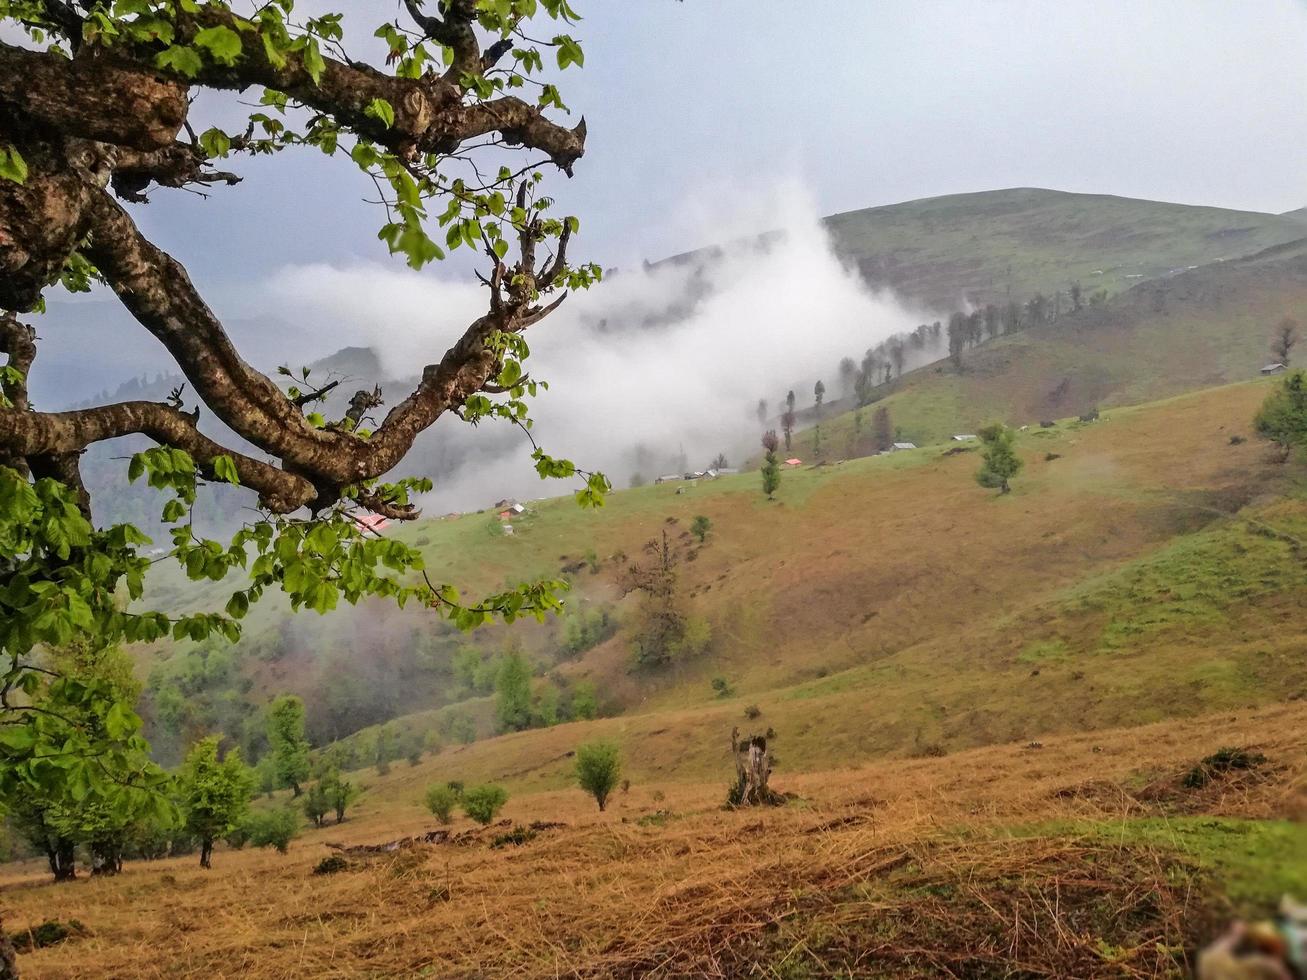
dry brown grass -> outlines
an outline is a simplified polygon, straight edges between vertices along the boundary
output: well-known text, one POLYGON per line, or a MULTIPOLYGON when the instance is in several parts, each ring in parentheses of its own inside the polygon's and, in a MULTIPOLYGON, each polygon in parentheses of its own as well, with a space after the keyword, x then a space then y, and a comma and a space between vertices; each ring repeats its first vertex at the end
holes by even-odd
POLYGON ((1269 756, 1270 777, 1240 782, 1236 792, 1203 798, 1208 811, 1256 818, 1302 814, 1307 796, 1307 705, 1288 706, 1044 741, 1042 749, 1000 745, 941 758, 889 761, 839 772, 776 776, 777 785, 803 799, 779 810, 721 811, 729 760, 718 783, 636 786, 600 815, 576 789, 516 796, 505 811, 513 821, 562 820, 521 847, 492 849, 482 842, 415 848, 324 877, 310 873, 332 843, 373 843, 429 828, 416 805, 393 801, 341 826, 307 833, 288 854, 220 851, 209 873, 190 858, 130 864, 120 878, 50 886, 32 865, 0 877, 8 928, 24 928, 51 916, 85 922, 90 936, 22 956, 26 977, 401 977, 826 975, 841 971, 863 976, 1165 976, 1179 970, 1175 952, 1202 934, 1210 908, 1201 873, 1160 850, 1047 834, 1013 839, 999 831, 1009 825, 1086 817, 1110 821, 1163 810, 1136 792, 1225 744, 1246 745, 1269 756))

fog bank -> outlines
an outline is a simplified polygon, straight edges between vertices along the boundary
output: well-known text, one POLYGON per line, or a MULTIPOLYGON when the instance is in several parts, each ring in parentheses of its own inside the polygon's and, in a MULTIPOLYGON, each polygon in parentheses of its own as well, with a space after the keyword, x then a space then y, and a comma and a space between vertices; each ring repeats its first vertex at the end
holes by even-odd
MULTIPOLYGON (((786 181, 700 212, 699 232, 689 241, 733 243, 694 256, 617 270, 589 291, 571 295, 557 312, 530 330, 530 375, 551 385, 533 402, 534 436, 547 452, 605 472, 621 488, 637 470, 646 478, 681 465, 702 469, 721 451, 733 464, 754 451, 762 429, 756 414, 759 399, 767 398, 773 417, 788 390, 795 389, 798 406, 811 405, 814 382, 823 380, 832 399, 839 389, 837 364, 928 318, 886 293, 871 291, 834 256, 811 201, 797 184, 786 181)), ((344 266, 309 265, 284 268, 267 287, 273 314, 313 321, 315 330, 374 347, 388 378, 413 378, 422 365, 436 360, 486 305, 484 287, 387 265, 355 264, 344 266)), ((541 483, 531 467, 527 439, 503 423, 484 423, 476 430, 450 417, 437 424, 405 471, 433 474, 438 485, 426 506, 433 512, 479 508, 502 496, 537 497, 564 492, 559 482, 541 483)))

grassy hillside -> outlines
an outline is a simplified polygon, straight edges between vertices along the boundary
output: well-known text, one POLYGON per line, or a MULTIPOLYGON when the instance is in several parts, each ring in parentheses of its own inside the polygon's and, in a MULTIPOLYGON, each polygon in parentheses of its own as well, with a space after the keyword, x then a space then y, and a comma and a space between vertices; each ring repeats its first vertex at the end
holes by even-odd
POLYGON ((796 776, 783 761, 773 783, 796 797, 784 808, 722 812, 721 802, 730 764, 720 751, 707 781, 687 783, 640 777, 601 814, 576 789, 514 794, 502 824, 479 831, 459 817, 452 840, 348 859, 343 871, 315 876, 311 870, 338 845, 373 844, 432 829, 417 802, 423 784, 446 775, 442 759, 373 779, 358 813, 345 824, 307 832, 287 854, 218 849, 212 871, 201 871, 192 857, 129 864, 121 877, 54 886, 43 883, 36 865, 5 870, 6 926, 22 931, 52 916, 82 923, 83 935, 20 957, 24 977, 335 977, 888 976, 1178 977, 1233 915, 1265 916, 1285 891, 1302 894, 1307 877, 1307 783, 1307 709, 1299 705, 1046 740, 1037 748, 1015 745, 796 776), (1263 765, 1186 789, 1185 772, 1224 745, 1245 746, 1267 757, 1263 765), (523 829, 516 844, 493 844, 515 825, 523 829))
POLYGON ((825 220, 838 252, 857 265, 867 279, 947 311, 969 303, 1023 301, 1039 290, 1049 295, 1078 281, 1087 293, 1103 288, 1114 294, 1142 280, 1160 277, 1197 266, 1247 255, 1302 237, 1307 228, 1299 217, 1029 188, 1021 188, 933 198, 843 213, 825 220))
MULTIPOLYGON (((1231 915, 1266 916, 1282 894, 1307 889, 1307 694, 1302 667, 1307 631, 1307 464, 1277 464, 1249 433, 1249 419, 1271 384, 1259 379, 1027 432, 1018 445, 1027 467, 1004 498, 975 485, 976 451, 942 444, 889 456, 786 471, 777 502, 764 501, 754 472, 688 487, 657 486, 616 493, 601 511, 580 511, 568 499, 540 502, 512 536, 491 535, 488 514, 422 522, 393 532, 421 546, 441 577, 488 589, 512 574, 555 574, 592 550, 597 571, 574 571, 576 601, 613 601, 620 559, 665 529, 676 542, 697 513, 714 521, 706 545, 688 547, 679 582, 715 634, 710 653, 654 675, 633 671, 623 633, 550 671, 559 680, 595 679, 611 715, 448 746, 415 764, 355 773, 365 792, 346 824, 306 832, 287 855, 219 849, 213 872, 200 872, 193 857, 129 864, 121 878, 52 887, 37 862, 5 869, 6 927, 23 930, 51 916, 83 922, 84 935, 23 957, 24 976, 393 976, 834 975, 1176 977, 1231 915), (459 816, 449 838, 377 855, 348 854, 345 869, 326 877, 310 873, 332 844, 378 844, 433 827, 420 802, 426 786, 447 780, 500 782, 512 794, 501 823, 481 831, 459 816), (730 730, 772 731, 777 788, 795 796, 777 810, 723 812, 730 730), (575 747, 600 735, 621 743, 629 783, 602 814, 571 783, 575 747), (1265 760, 1190 786, 1189 770, 1228 745, 1265 760), (735 693, 719 698, 711 678, 726 677, 735 693)), ((551 628, 533 627, 531 652, 546 659, 551 628)), ((374 655, 375 638, 356 631, 359 663, 374 655)))
MULTIPOLYGON (((882 388, 884 399, 863 410, 861 452, 870 433, 872 412, 885 406, 904 437, 917 442, 936 441, 996 419, 1019 425, 1088 412, 1091 408, 1133 404, 1253 377, 1270 358, 1269 345, 1274 326, 1285 317, 1301 318, 1307 309, 1307 243, 1294 242, 1241 259, 1216 263, 1158 280, 1140 283, 1102 304, 1063 316, 1052 324, 998 338, 965 353, 961 373, 946 360, 921 368, 882 388)), ((821 424, 825 458, 835 458, 859 450, 853 417, 846 402, 833 404, 821 424)), ((813 455, 811 432, 799 434, 798 451, 805 459, 813 455)))
MULTIPOLYGON (((853 758, 940 750, 1270 702, 1305 692, 1296 665, 1306 612, 1299 597, 1305 580, 1298 542, 1307 536, 1307 509, 1298 497, 1303 468, 1278 465, 1251 435, 1249 420, 1270 385, 1262 380, 1110 412, 1097 424, 1070 422, 1028 432, 1019 443, 1028 465, 1009 498, 997 498, 975 486, 976 453, 938 444, 912 452, 787 471, 777 502, 762 499, 754 472, 701 484, 681 494, 667 484, 616 493, 600 511, 582 511, 566 498, 539 503, 511 537, 492 533, 488 514, 424 522, 392 532, 421 547, 435 573, 473 593, 495 588, 513 576, 556 576, 592 550, 598 570, 574 572, 573 604, 617 601, 616 575, 645 542, 665 530, 678 542, 697 513, 714 522, 707 545, 690 548, 678 574, 695 611, 713 626, 711 652, 654 674, 633 669, 624 631, 574 660, 561 653, 558 626, 529 624, 514 632, 563 690, 580 679, 595 681, 612 730, 652 739, 645 774, 696 778, 717 768, 720 737, 752 702, 785 737, 789 763, 815 769, 853 758), (736 693, 723 700, 712 687, 718 676, 736 693)), ((508 632, 448 637, 422 612, 376 612, 295 621, 307 629, 360 640, 352 655, 330 661, 342 681, 380 655, 379 630, 421 643, 424 629, 449 643, 473 642, 492 652, 508 641, 508 632)), ((528 732, 457 750, 460 766, 503 779, 496 757, 552 786, 564 777, 563 734, 528 732)), ((274 692, 307 669, 315 644, 302 641, 304 653, 258 667, 256 691, 274 692)), ((249 626, 249 644, 279 627, 273 600, 249 626)), ((489 701, 462 704, 490 728, 489 701)), ((428 726, 441 717, 438 709, 413 717, 428 726)))

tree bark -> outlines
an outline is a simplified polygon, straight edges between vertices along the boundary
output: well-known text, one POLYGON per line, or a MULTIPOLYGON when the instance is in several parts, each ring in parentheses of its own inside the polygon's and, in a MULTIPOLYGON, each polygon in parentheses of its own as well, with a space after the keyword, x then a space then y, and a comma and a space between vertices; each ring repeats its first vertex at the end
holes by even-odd
POLYGON ((768 784, 772 769, 766 737, 758 735, 752 735, 740 740, 738 728, 733 728, 731 738, 731 746, 736 768, 736 783, 728 801, 733 806, 776 805, 783 802, 784 798, 770 789, 768 784))
POLYGON ((55 882, 64 882, 76 880, 75 844, 72 840, 60 839, 54 845, 48 854, 49 863, 55 882))
POLYGON ((211 869, 211 856, 214 843, 213 838, 202 838, 200 853, 200 866, 205 869, 211 869))

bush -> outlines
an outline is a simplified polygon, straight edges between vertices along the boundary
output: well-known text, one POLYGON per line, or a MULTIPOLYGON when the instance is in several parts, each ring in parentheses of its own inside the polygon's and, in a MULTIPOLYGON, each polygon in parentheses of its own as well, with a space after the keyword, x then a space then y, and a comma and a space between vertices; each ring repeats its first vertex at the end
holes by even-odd
POLYGON ((722 698, 727 698, 733 695, 734 692, 726 678, 718 676, 712 679, 711 685, 717 697, 722 698))
POLYGON ((312 873, 315 875, 321 875, 330 874, 349 869, 351 866, 349 861, 342 856, 337 854, 328 856, 322 859, 315 867, 312 873))
POLYGON ((1263 754, 1250 752, 1246 749, 1234 747, 1225 747, 1203 759, 1186 774, 1183 784, 1186 788, 1196 789, 1204 787, 1216 777, 1235 770, 1252 770, 1265 763, 1267 759, 1263 754))
POLYGON ((506 792, 501 786, 489 784, 466 789, 462 798, 462 808, 468 817, 483 825, 487 825, 492 822, 509 798, 506 792))
POLYGON ((744 709, 744 714, 746 718, 751 720, 756 719, 762 714, 761 709, 755 704, 751 704, 744 709))
POLYGON ((250 812, 246 822, 250 843, 259 847, 273 847, 280 853, 287 853, 290 842, 299 835, 299 817, 297 812, 289 806, 275 809, 250 812))
POLYGON ((698 515, 693 519, 690 530, 693 535, 698 539, 701 544, 705 541, 707 535, 712 527, 712 521, 705 515, 698 515))
POLYGON ((441 824, 450 824, 452 813, 458 802, 458 794, 448 785, 433 785, 426 790, 425 803, 428 809, 441 824))
POLYGON ((607 799, 612 790, 617 786, 621 771, 620 751, 614 743, 603 741, 582 744, 577 751, 575 770, 579 785, 594 797, 601 811, 605 809, 607 799))

